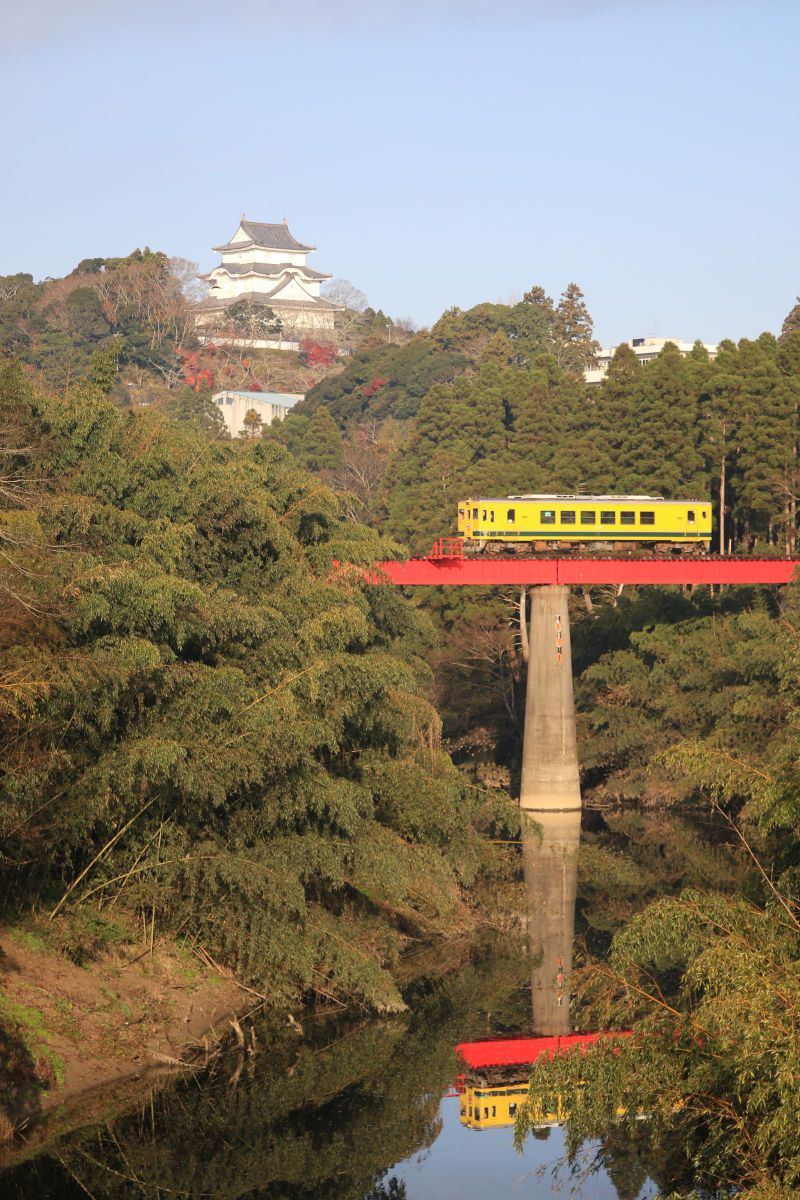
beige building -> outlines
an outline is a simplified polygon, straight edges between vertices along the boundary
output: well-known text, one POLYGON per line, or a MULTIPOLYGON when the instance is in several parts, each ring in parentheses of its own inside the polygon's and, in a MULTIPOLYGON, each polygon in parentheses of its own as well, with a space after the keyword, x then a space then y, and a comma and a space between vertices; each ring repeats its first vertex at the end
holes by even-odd
MULTIPOLYGON (((673 338, 640 337, 632 339, 626 343, 633 351, 640 364, 645 365, 657 357, 668 343, 673 343, 684 356, 692 350, 695 343, 673 338)), ((584 371, 585 381, 590 384, 601 384, 606 376, 611 361, 618 347, 613 347, 600 349, 596 356, 594 366, 584 371)), ((717 356, 718 344, 702 344, 712 359, 717 356)))
POLYGON ((216 393, 212 398, 220 413, 231 438, 238 438, 245 429, 244 418, 248 410, 254 410, 260 418, 263 426, 269 426, 274 419, 283 420, 295 404, 304 398, 304 394, 261 392, 238 390, 227 390, 216 393))
POLYGON ((333 332, 335 314, 341 308, 320 296, 321 283, 331 275, 309 267, 306 260, 316 247, 301 243, 292 235, 285 220, 279 224, 251 221, 243 216, 236 231, 228 242, 213 249, 222 255, 222 263, 200 278, 209 285, 208 297, 200 304, 199 320, 203 324, 218 323, 232 304, 242 300, 269 308, 283 323, 281 335, 284 339, 311 334, 329 335, 333 332))

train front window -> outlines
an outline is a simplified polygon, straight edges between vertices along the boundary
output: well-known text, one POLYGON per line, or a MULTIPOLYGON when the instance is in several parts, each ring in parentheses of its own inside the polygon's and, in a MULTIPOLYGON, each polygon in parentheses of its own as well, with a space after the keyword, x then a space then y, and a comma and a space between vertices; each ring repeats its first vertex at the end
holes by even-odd
POLYGON ((576 515, 575 510, 562 510, 560 514, 560 523, 563 525, 575 525, 576 515))
POLYGON ((583 525, 592 525, 596 524, 596 511, 582 510, 580 513, 580 523, 583 525))
POLYGON ((620 524, 625 525, 635 525, 635 513, 632 511, 622 511, 620 514, 620 524))
POLYGON ((555 524, 555 510, 543 509, 541 512, 541 523, 544 525, 555 524))
POLYGON ((600 510, 600 521, 601 525, 614 525, 616 522, 616 513, 612 510, 600 510))
POLYGON ((508 524, 513 524, 515 521, 515 509, 511 508, 507 510, 506 519, 508 524))
POLYGON ((651 526, 655 525, 655 511, 640 511, 640 523, 643 525, 651 526))

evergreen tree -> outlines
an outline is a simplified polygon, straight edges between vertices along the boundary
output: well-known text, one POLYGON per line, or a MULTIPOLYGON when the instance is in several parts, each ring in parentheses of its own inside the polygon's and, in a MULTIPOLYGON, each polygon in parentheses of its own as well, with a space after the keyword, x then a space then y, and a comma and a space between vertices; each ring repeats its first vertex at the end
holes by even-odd
POLYGON ((343 443, 341 434, 335 422, 325 406, 319 406, 312 415, 297 452, 300 460, 309 470, 318 471, 335 468, 341 465, 343 452, 343 443))
POLYGON ((247 441, 261 436, 262 430, 262 418, 255 409, 251 408, 247 410, 243 419, 243 428, 239 436, 247 441))
POLYGON ((708 481, 699 447, 698 396, 693 386, 692 371, 674 344, 668 343, 653 363, 644 368, 641 390, 629 408, 623 429, 619 453, 620 486, 622 491, 641 494, 662 494, 667 497, 703 497, 707 491, 708 481))
POLYGON ((580 287, 575 283, 570 283, 564 290, 555 309, 553 324, 553 337, 554 351, 560 366, 580 374, 593 361, 598 345, 593 336, 593 322, 580 287))

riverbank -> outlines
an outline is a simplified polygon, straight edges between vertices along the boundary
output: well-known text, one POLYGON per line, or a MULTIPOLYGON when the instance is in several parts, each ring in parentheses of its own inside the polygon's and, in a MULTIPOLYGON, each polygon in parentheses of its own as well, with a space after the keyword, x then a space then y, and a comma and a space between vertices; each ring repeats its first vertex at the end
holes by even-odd
POLYGON ((127 925, 83 914, 77 923, 72 917, 51 923, 34 920, 0 929, 0 1145, 28 1139, 42 1117, 64 1119, 85 1109, 86 1099, 104 1097, 157 1071, 177 1069, 188 1057, 203 1057, 232 1016, 256 1002, 229 977, 171 939, 156 938, 152 946, 142 944, 127 925))

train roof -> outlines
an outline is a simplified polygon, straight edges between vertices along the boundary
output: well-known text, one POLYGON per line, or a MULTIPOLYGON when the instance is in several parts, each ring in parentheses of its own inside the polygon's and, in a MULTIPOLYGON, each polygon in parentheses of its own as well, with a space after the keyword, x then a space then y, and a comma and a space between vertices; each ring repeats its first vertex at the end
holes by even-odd
POLYGON ((659 496, 637 495, 600 495, 578 494, 514 494, 498 497, 471 497, 467 499, 481 502, 498 503, 510 500, 563 501, 570 501, 578 503, 617 502, 645 502, 671 504, 680 503, 701 505, 709 502, 693 498, 669 499, 659 496))

